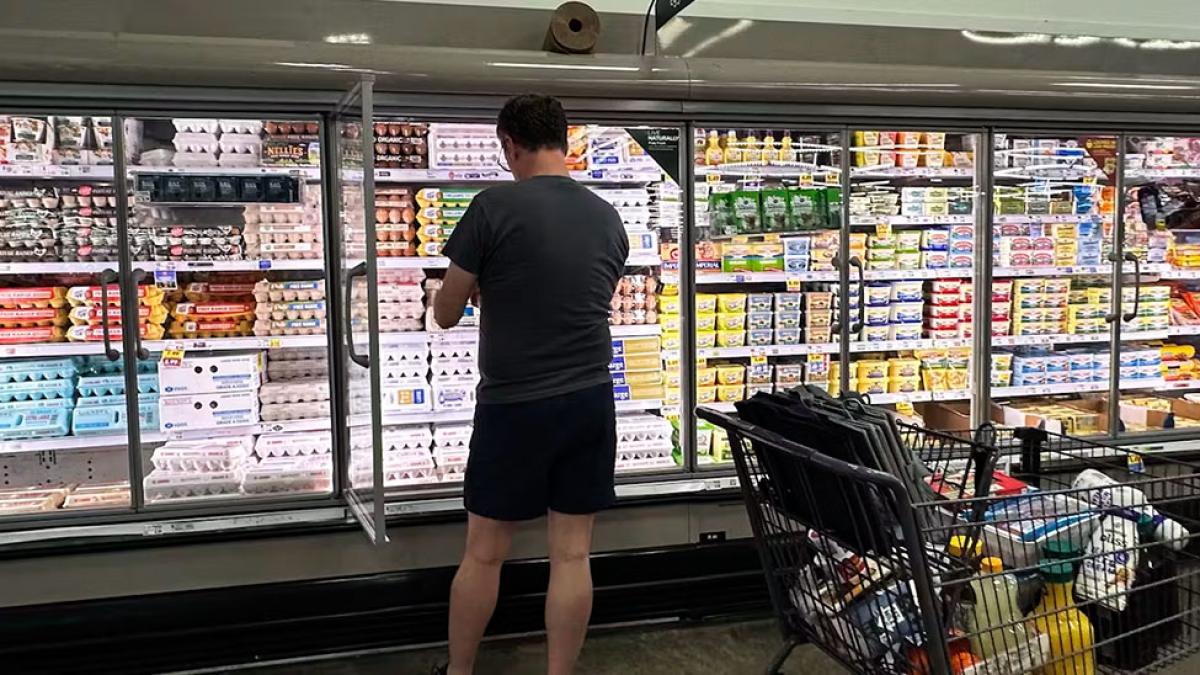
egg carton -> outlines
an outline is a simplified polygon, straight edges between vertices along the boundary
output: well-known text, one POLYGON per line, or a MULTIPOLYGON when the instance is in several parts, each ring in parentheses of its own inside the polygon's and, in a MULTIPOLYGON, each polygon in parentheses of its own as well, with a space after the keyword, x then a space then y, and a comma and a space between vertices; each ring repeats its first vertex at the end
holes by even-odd
POLYGON ((183 287, 183 293, 189 302, 197 303, 222 301, 243 302, 253 297, 257 287, 256 283, 245 281, 236 281, 232 282, 190 282, 183 287))
POLYGON ((387 345, 380 350, 381 366, 387 366, 391 364, 427 363, 430 355, 429 345, 425 343, 408 345, 387 345))
MULTIPOLYGON (((104 338, 104 329, 100 326, 87 326, 81 325, 68 327, 61 335, 68 340, 74 342, 102 342, 104 338)), ((139 333, 143 339, 155 340, 162 339, 165 333, 164 328, 159 324, 139 324, 139 333)), ((119 342, 123 334, 122 326, 110 326, 108 330, 110 342, 119 342)), ((58 328, 26 329, 29 330, 47 330, 62 331, 58 328)), ((54 339, 45 339, 44 341, 57 341, 54 339)), ((2 333, 0 333, 0 342, 2 342, 2 333)))
POLYGON ((320 419, 330 417, 330 405, 328 400, 295 403, 289 403, 267 404, 260 406, 260 419, 265 422, 270 422, 308 419, 320 419))
POLYGON ((0 328, 0 345, 11 344, 23 344, 57 342, 63 341, 67 337, 67 333, 62 327, 54 326, 42 326, 44 327, 21 328, 0 328))
POLYGON ((430 372, 436 378, 478 377, 478 365, 474 359, 460 358, 435 358, 430 362, 430 372))
POLYGON ((379 331, 383 333, 397 333, 418 332, 422 330, 423 324, 420 319, 411 319, 381 318, 379 322, 379 331))
POLYGON ((0 361, 0 383, 69 379, 75 377, 79 370, 80 362, 77 358, 60 358, 58 359, 36 359, 0 361))
MULTIPOLYGON (((391 302, 395 303, 412 302, 421 302, 426 295, 420 285, 415 283, 391 283, 382 281, 377 288, 377 295, 380 302, 391 302)), ((352 293, 352 299, 356 304, 368 302, 367 290, 364 284, 356 284, 352 293)))
POLYGON ((400 364, 392 364, 380 367, 381 382, 389 384, 403 380, 420 379, 424 379, 429 375, 430 371, 428 364, 421 362, 411 362, 400 364))
POLYGON ((267 382, 261 385, 259 392, 260 401, 264 404, 277 404, 328 401, 330 397, 330 387, 328 378, 314 378, 310 379, 275 382, 267 382))
POLYGON ((325 300, 325 280, 279 281, 274 282, 263 280, 255 284, 252 291, 255 298, 258 302, 307 302, 325 300))
POLYGON ((670 469, 677 469, 678 465, 672 457, 657 457, 645 459, 631 459, 622 457, 618 457, 614 466, 615 472, 622 473, 670 469))
MULTIPOLYGON (((122 358, 112 362, 104 356, 95 355, 79 358, 78 363, 79 375, 99 375, 120 373, 124 371, 124 363, 122 358)), ((141 373, 152 373, 157 372, 158 361, 154 360, 138 360, 137 365, 137 371, 141 373)))
MULTIPOLYGON (((438 484, 438 479, 435 468, 423 469, 411 469, 404 467, 391 467, 384 470, 384 487, 391 488, 411 487, 421 485, 438 484)), ((351 485, 355 488, 371 487, 373 483, 373 475, 370 468, 356 470, 351 475, 351 485)))
POLYGON ((254 335, 261 336, 320 335, 326 333, 326 321, 322 319, 299 319, 297 320, 284 320, 280 321, 272 320, 259 320, 253 324, 252 331, 254 335))
MULTIPOLYGON (((119 325, 121 320, 120 311, 116 308, 109 307, 106 313, 104 306, 93 306, 81 305, 70 309, 66 317, 75 325, 100 325, 106 322, 110 325, 119 325)), ((141 305, 137 309, 139 323, 143 322, 155 324, 161 324, 165 322, 169 312, 165 305, 157 305, 152 307, 141 305)))
POLYGON ((184 168, 212 168, 218 166, 218 155, 210 152, 176 152, 172 159, 173 166, 184 168))
POLYGON ((78 486, 68 494, 63 505, 63 509, 82 508, 95 509, 128 506, 130 502, 130 489, 128 480, 110 483, 96 483, 78 486))
POLYGON ((592 192, 619 210, 623 208, 634 207, 644 207, 649 206, 652 200, 648 190, 644 189, 624 188, 620 189, 602 188, 593 188, 592 192))
MULTIPOLYGON (((233 337, 248 337, 255 334, 255 324, 249 321, 187 321, 171 323, 166 332, 173 339, 199 339, 233 337)), ((264 333, 269 335, 274 333, 264 333)))
POLYGON ((172 141, 176 151, 175 160, 177 167, 180 154, 197 154, 212 155, 217 153, 220 149, 218 137, 214 133, 198 132, 177 132, 172 141))
POLYGON ((384 427, 382 435, 383 445, 385 452, 418 449, 429 450, 433 443, 433 433, 428 425, 412 425, 410 426, 402 426, 384 427))
MULTIPOLYGON (((74 286, 65 290, 65 298, 72 306, 83 305, 92 305, 102 303, 105 297, 100 286, 74 286)), ((139 304, 152 305, 162 304, 165 296, 163 289, 152 285, 143 284, 136 287, 135 294, 139 304)), ((107 290, 107 298, 109 306, 119 306, 122 301, 120 287, 115 284, 109 284, 107 290)), ((0 294, 0 305, 3 299, 0 294)))
POLYGON ((0 402, 29 401, 64 398, 71 398, 74 394, 75 389, 74 382, 70 379, 59 379, 55 380, 25 381, 4 383, 0 385, 0 402))
POLYGON ((220 446, 196 447, 177 447, 166 445, 157 448, 152 452, 151 463, 157 469, 170 472, 213 472, 234 471, 242 467, 246 460, 246 456, 239 452, 231 452, 226 448, 220 446))
MULTIPOLYGON (((57 308, 66 306, 68 289, 64 287, 0 287, 0 307, 11 308, 33 308, 50 307, 57 308)), ((110 289, 117 289, 114 284, 110 289)))
POLYGON ((240 119, 219 119, 217 122, 217 129, 223 134, 242 134, 253 135, 256 139, 262 131, 263 123, 261 120, 240 119))
MULTIPOLYGON (((110 394, 112 395, 92 396, 82 396, 75 401, 76 407, 124 405, 126 400, 125 394, 110 394)), ((157 403, 159 397, 159 393, 147 393, 139 395, 139 401, 147 403, 157 403)))
POLYGON ((436 474, 440 482, 445 483, 460 483, 464 481, 465 477, 466 469, 465 465, 451 465, 443 467, 439 465, 436 470, 436 474))
POLYGON ((452 424, 444 425, 440 424, 433 427, 433 434, 435 447, 442 448, 461 448, 468 447, 473 431, 473 426, 469 424, 452 424))
POLYGON ((267 351, 268 365, 272 362, 295 361, 326 361, 328 357, 328 353, 324 347, 300 347, 298 348, 291 348, 271 349, 267 351))
POLYGON ((443 333, 433 336, 430 346, 431 361, 435 363, 439 361, 452 362, 462 361, 467 362, 476 362, 478 355, 478 342, 465 340, 441 340, 437 339, 450 334, 443 333))
POLYGON ((175 118, 172 121, 177 133, 193 133, 216 134, 220 129, 220 120, 212 118, 175 118))
POLYGON ((315 378, 328 376, 328 361, 314 360, 278 361, 268 361, 267 368, 268 378, 273 381, 290 381, 315 378))
POLYGON ((66 407, 43 407, 24 410, 0 410, 0 441, 46 438, 66 436, 70 429, 71 409, 66 407))
MULTIPOLYGON (((120 405, 76 407, 72 415, 72 435, 78 436, 101 435, 112 435, 124 433, 127 429, 126 417, 127 413, 126 405, 123 401, 120 405)), ((139 427, 143 429, 159 427, 158 401, 139 402, 139 427)))
POLYGON ((318 318, 322 319, 326 318, 326 303, 322 301, 314 301, 312 302, 281 302, 259 303, 255 311, 256 317, 260 320, 272 320, 276 321, 318 318))
POLYGON ((332 436, 330 431, 315 431, 274 434, 264 434, 259 436, 255 442, 253 453, 261 459, 277 457, 296 457, 301 456, 324 455, 331 453, 332 443, 332 436))
POLYGON ((301 464, 285 462, 263 462, 258 465, 247 468, 243 477, 242 489, 244 493, 257 495, 308 492, 329 492, 332 487, 332 469, 327 461, 324 466, 308 466, 301 464))
POLYGON ((669 422, 663 418, 653 415, 635 414, 633 415, 621 415, 616 418, 616 429, 618 444, 649 441, 662 441, 671 442, 673 434, 673 428, 669 422))
POLYGON ((272 246, 281 246, 287 244, 305 244, 314 249, 321 249, 323 238, 320 230, 307 228, 308 226, 285 231, 280 230, 273 225, 269 230, 254 230, 248 229, 244 234, 244 238, 248 252, 253 253, 254 250, 270 250, 263 247, 272 246))
POLYGON ((253 318, 256 305, 255 301, 217 301, 195 302, 187 301, 174 304, 170 312, 172 319, 179 321, 202 321, 209 320, 244 321, 253 318))
POLYGON ((257 134, 223 132, 218 139, 218 149, 222 155, 228 154, 261 156, 262 140, 257 134))
POLYGON ((275 260, 305 260, 318 259, 323 256, 323 248, 320 243, 308 242, 293 242, 289 243, 271 243, 247 244, 246 253, 247 257, 275 260))
MULTIPOLYGON (((424 315, 426 308, 422 302, 398 302, 382 301, 377 305, 379 317, 383 319, 420 319, 424 315)), ((369 306, 364 302, 357 302, 352 305, 352 318, 364 320, 368 317, 369 306)))
MULTIPOLYGON (((385 471, 408 470, 433 470, 435 465, 429 448, 412 448, 388 450, 383 451, 383 462, 385 471)), ((355 471, 364 468, 368 469, 373 465, 372 454, 366 450, 351 453, 351 470, 355 471)))
POLYGON ((49 308, 15 309, 0 308, 0 327, 9 328, 25 328, 49 326, 64 326, 70 323, 68 316, 63 308, 49 308))
POLYGON ((143 483, 144 496, 147 502, 160 502, 203 497, 240 495, 241 477, 239 472, 229 471, 202 473, 198 472, 169 472, 156 469, 145 476, 143 483))

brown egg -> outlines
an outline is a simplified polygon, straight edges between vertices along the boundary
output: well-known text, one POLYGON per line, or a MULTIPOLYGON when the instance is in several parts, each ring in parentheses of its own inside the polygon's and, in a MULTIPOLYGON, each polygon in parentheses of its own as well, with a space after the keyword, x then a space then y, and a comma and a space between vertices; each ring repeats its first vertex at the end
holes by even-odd
POLYGON ((613 312, 610 316, 610 321, 612 325, 623 325, 623 315, 619 312, 613 312))
POLYGON ((384 208, 376 208, 375 213, 376 223, 386 223, 389 213, 388 209, 384 208))
POLYGON ((388 145, 385 143, 376 143, 374 146, 374 151, 377 156, 386 155, 388 150, 388 145))
POLYGON ((647 277, 645 281, 645 292, 648 294, 653 294, 657 291, 658 287, 658 282, 657 278, 653 277, 647 277))
POLYGON ((394 143, 389 143, 387 147, 388 149, 388 154, 392 155, 397 156, 402 154, 402 145, 394 143))
POLYGON ((279 133, 279 129, 278 124, 272 121, 266 121, 264 124, 264 131, 269 135, 275 135, 279 133))
POLYGON ((305 125, 305 132, 308 134, 315 134, 319 133, 319 124, 316 122, 306 122, 305 125))
POLYGON ((398 137, 402 135, 405 125, 398 123, 389 123, 387 126, 387 132, 390 137, 398 137))
POLYGON ((403 237, 406 241, 411 241, 415 239, 417 234, 416 228, 410 227, 404 229, 402 233, 403 237))
POLYGON ((401 210, 397 208, 391 208, 388 212, 387 220, 391 223, 401 223, 401 210))
POLYGON ((373 132, 376 137, 386 136, 387 134, 388 124, 380 122, 373 123, 373 132))
POLYGON ((401 210, 401 220, 399 221, 408 224, 412 224, 415 220, 415 210, 411 207, 406 207, 401 210))
POLYGON ((646 324, 657 324, 657 312, 652 309, 647 309, 646 314, 646 324))

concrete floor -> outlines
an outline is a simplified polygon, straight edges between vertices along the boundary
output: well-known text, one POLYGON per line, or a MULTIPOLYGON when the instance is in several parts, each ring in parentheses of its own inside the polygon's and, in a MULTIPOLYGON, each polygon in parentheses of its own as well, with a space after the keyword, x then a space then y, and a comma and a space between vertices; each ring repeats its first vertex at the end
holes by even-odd
MULTIPOLYGON (((782 642, 774 623, 768 620, 683 627, 650 626, 595 630, 589 636, 576 671, 580 675, 754 675, 763 672, 782 642)), ((445 648, 400 652, 326 661, 255 668, 251 671, 257 675, 425 675, 445 659, 445 648)), ((476 675, 542 675, 545 671, 545 652, 543 639, 535 638, 498 641, 485 644, 477 664, 476 675)), ((837 675, 846 671, 813 646, 803 645, 795 650, 783 669, 786 675, 837 675)), ((1200 672, 1200 654, 1157 671, 1163 675, 1193 675, 1200 672)))

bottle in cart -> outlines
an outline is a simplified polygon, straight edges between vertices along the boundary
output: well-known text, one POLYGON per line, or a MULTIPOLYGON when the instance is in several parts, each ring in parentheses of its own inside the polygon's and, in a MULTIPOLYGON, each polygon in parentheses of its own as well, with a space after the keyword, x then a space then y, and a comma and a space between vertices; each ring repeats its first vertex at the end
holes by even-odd
POLYGON ((1171 551, 1163 544, 1154 544, 1156 524, 1150 516, 1143 516, 1137 524, 1138 540, 1142 546, 1152 544, 1147 548, 1140 549, 1131 586, 1126 594, 1089 603, 1084 609, 1095 629, 1096 642, 1100 645, 1097 649, 1097 658, 1101 663, 1128 670, 1143 668, 1156 660, 1158 648, 1178 637, 1180 630, 1178 590, 1174 582, 1177 572, 1171 551), (1119 610, 1110 606, 1116 599, 1123 599, 1123 608, 1119 610))
POLYGON ((1049 655, 1047 663, 1036 672, 1042 675, 1094 675, 1095 669, 1093 630, 1090 621, 1076 606, 1073 598, 1074 574, 1069 564, 1044 560, 1039 566, 1045 585, 1045 591, 1041 600, 1033 611, 1030 621, 1032 628, 1049 639, 1049 655))
POLYGON ((981 659, 986 660, 999 653, 1003 653, 1029 641, 1021 621, 1022 615, 1018 607, 1017 582, 1011 574, 1004 573, 1002 560, 996 557, 984 557, 980 564, 980 575, 971 581, 970 585, 975 601, 968 623, 968 636, 973 653, 981 659))

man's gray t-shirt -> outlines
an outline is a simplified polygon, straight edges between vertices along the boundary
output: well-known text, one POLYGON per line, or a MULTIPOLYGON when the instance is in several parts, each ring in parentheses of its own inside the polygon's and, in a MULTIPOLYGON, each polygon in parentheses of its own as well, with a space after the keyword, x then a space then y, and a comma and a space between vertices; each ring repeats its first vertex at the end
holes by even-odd
POLYGON ((610 382, 611 338, 608 322, 612 295, 623 272, 629 246, 621 218, 611 205, 567 176, 544 175, 487 189, 474 199, 445 246, 444 253, 457 266, 478 276, 481 298, 480 383, 477 396, 480 403, 510 403, 540 399, 610 382))

